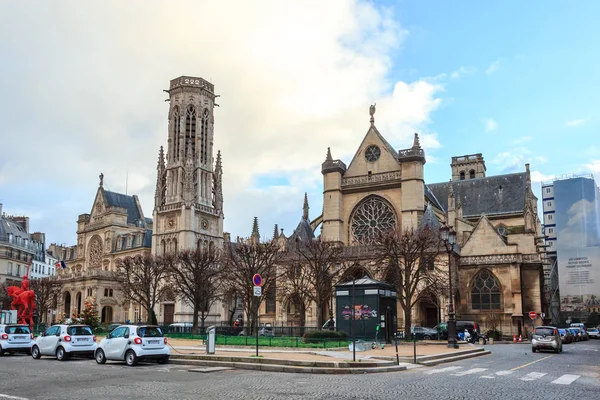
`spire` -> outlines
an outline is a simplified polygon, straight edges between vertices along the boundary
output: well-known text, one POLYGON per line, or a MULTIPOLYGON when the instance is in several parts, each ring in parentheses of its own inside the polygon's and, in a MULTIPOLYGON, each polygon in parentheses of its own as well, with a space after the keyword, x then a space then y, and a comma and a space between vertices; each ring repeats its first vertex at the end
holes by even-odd
POLYGON ((531 185, 531 181, 530 164, 528 163, 525 164, 526 170, 526 183, 529 188, 531 185))
POLYGON ((279 233, 278 224, 275 224, 274 227, 273 240, 277 240, 279 237, 279 233))
POLYGON ((165 165, 164 164, 164 151, 163 146, 160 146, 159 153, 157 169, 158 170, 160 171, 164 169, 165 165))
POLYGON ((414 135, 414 139, 412 148, 415 149, 420 148, 420 145, 418 133, 415 133, 414 135))
POLYGON ((216 165, 215 168, 215 172, 222 173, 222 163, 221 154, 220 150, 218 150, 217 155, 216 165))
POLYGON ((308 202, 307 193, 305 192, 303 208, 303 217, 301 217, 305 220, 308 220, 309 216, 309 207, 308 202))
POLYGON ((155 208, 162 206, 165 202, 166 198, 166 174, 165 169, 164 150, 161 145, 159 152, 157 167, 157 177, 155 193, 155 208))
POLYGON ((220 211, 221 215, 223 210, 223 199, 222 176, 222 162, 220 150, 217 152, 217 156, 213 178, 213 207, 220 211))
POLYGON ((450 179, 449 184, 449 189, 448 194, 449 192, 449 197, 452 198, 454 197, 454 192, 452 183, 452 179, 450 179))
POLYGON ((259 228, 258 223, 258 218, 255 216, 254 218, 252 230, 251 239, 258 241, 256 243, 260 240, 259 228))
POLYGON ((376 111, 376 103, 372 105, 371 105, 369 109, 370 118, 370 122, 371 126, 374 126, 374 115, 376 111))
POLYGON ((100 182, 99 183, 99 187, 103 187, 103 180, 104 176, 103 173, 100 173, 99 178, 100 182))
POLYGON ((327 150, 326 161, 333 161, 330 149, 330 147, 328 147, 327 150))

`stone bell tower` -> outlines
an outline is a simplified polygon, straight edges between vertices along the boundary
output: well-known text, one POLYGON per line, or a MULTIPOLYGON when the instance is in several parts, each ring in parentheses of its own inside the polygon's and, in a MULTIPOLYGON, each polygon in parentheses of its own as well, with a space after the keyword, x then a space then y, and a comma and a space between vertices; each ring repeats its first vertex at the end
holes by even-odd
POLYGON ((165 90, 169 95, 168 134, 166 155, 162 146, 159 151, 156 183, 152 248, 153 254, 160 255, 182 249, 194 249, 199 246, 212 245, 222 247, 223 239, 223 217, 222 170, 220 151, 215 160, 213 155, 214 121, 215 94, 213 84, 201 78, 185 76, 170 80, 169 90, 165 90))

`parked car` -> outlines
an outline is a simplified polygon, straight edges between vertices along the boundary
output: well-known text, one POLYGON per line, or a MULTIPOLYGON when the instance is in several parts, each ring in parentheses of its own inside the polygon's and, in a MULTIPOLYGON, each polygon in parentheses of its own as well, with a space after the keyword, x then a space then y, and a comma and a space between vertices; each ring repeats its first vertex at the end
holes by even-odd
POLYGON ((600 337, 600 332, 598 328, 591 328, 587 330, 587 334, 588 333, 590 339, 599 339, 600 337))
POLYGON ((437 340, 438 338, 438 333, 436 329, 429 328, 425 327, 415 326, 410 328, 410 332, 411 330, 411 336, 414 335, 414 338, 420 340, 437 340))
MULTIPOLYGON (((479 324, 474 321, 464 321, 456 321, 456 333, 463 332, 466 328, 475 342, 477 341, 481 335, 480 328, 479 324)), ((439 337, 442 339, 448 339, 447 322, 436 325, 433 329, 439 332, 439 337)))
POLYGON ((63 361, 73 356, 84 356, 93 357, 97 347, 96 338, 93 334, 91 327, 86 325, 68 325, 60 324, 51 327, 37 337, 31 349, 31 354, 34 359, 38 359, 42 356, 55 356, 59 361, 63 361))
POLYGON ((556 353, 562 352, 562 340, 557 328, 552 326, 536 326, 534 330, 532 337, 532 353, 544 349, 548 349, 552 350, 556 353))
POLYGON ((4 355, 4 353, 13 354, 16 352, 22 352, 30 354, 31 348, 33 344, 33 335, 28 325, 18 324, 2 324, 0 327, 0 356, 4 355))
POLYGON ((574 340, 573 336, 569 330, 567 329, 558 329, 560 336, 561 334, 561 339, 564 344, 568 344, 573 342, 574 340))
POLYGON ((263 327, 259 329, 259 336, 268 336, 273 337, 274 335, 273 329, 269 327, 263 327))
POLYGON ((164 335, 160 327, 152 325, 122 325, 117 328, 107 335, 107 337, 101 340, 95 353, 95 359, 98 364, 103 364, 108 360, 121 361, 125 361, 128 366, 134 366, 140 361, 155 360, 160 364, 164 364, 168 362, 170 355, 170 350, 167 344, 167 339, 164 335))
POLYGON ((576 329, 574 328, 566 328, 566 330, 570 332, 572 336, 572 342, 577 342, 581 340, 580 336, 578 334, 576 329))

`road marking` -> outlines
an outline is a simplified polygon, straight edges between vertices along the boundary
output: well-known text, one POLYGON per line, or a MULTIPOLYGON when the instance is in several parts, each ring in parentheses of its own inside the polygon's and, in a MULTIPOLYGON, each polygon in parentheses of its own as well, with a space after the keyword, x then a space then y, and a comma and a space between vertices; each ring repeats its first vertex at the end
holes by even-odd
POLYGON ((574 375, 566 374, 551 382, 552 383, 554 384, 569 385, 580 377, 580 375, 574 375))
POLYGON ((29 399, 22 397, 13 396, 4 394, 0 394, 0 398, 4 399, 17 400, 29 400, 29 399))
POLYGON ((488 370, 487 368, 472 368, 472 369, 458 373, 454 374, 452 374, 450 375, 457 376, 461 376, 473 374, 481 372, 488 370))
POLYGON ((496 375, 502 376, 509 375, 515 372, 511 370, 506 370, 504 371, 500 371, 496 372, 496 375))
POLYGON ((495 378, 494 376, 480 376, 480 378, 492 379, 496 379, 495 378))
POLYGON ((511 369, 511 371, 515 371, 522 368, 526 367, 533 364, 544 360, 554 356, 555 355, 551 355, 531 362, 517 367, 511 369))
POLYGON ((532 372, 528 374, 524 377, 520 379, 523 381, 532 381, 540 378, 546 375, 547 373, 532 372))
POLYGON ((433 374, 451 371, 456 370, 464 368, 460 366, 450 366, 452 367, 448 367, 426 371, 427 374, 433 374))

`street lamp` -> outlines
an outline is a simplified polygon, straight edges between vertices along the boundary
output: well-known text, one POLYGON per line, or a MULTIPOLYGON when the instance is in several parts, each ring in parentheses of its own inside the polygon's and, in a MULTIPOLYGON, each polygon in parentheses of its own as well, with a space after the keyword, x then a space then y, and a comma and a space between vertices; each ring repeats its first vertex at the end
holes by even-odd
POLYGON ((447 329, 448 335, 448 348, 458 348, 457 339, 455 315, 453 301, 452 272, 452 253, 456 239, 456 232, 448 225, 444 224, 440 229, 440 234, 448 255, 449 292, 449 303, 448 312, 449 316, 447 329))

